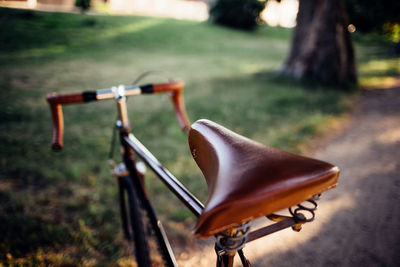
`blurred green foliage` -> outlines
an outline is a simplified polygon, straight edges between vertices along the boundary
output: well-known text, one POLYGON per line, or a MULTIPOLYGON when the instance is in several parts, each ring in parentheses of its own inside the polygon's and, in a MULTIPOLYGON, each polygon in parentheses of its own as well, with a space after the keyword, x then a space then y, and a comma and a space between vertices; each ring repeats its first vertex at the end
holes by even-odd
POLYGON ((88 10, 91 6, 91 0, 75 0, 75 6, 81 9, 82 12, 84 12, 88 10))
POLYGON ((349 23, 354 24, 358 30, 365 33, 367 32, 378 31, 385 34, 394 41, 399 42, 400 40, 398 37, 399 33, 400 17, 400 1, 394 0, 383 0, 379 1, 371 0, 345 0, 347 10, 349 17, 349 23))
POLYGON ((254 0, 216 0, 212 5, 210 9, 210 19, 215 23, 234 28, 245 30, 254 30, 261 21, 260 16, 261 11, 265 8, 266 1, 254 0))

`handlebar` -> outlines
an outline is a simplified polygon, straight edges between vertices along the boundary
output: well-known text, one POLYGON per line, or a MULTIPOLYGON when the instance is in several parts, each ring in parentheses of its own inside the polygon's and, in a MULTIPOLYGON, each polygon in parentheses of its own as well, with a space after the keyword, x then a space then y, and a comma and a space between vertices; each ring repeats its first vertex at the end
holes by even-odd
POLYGON ((175 114, 179 124, 183 131, 187 133, 190 128, 190 124, 185 109, 183 99, 183 89, 184 85, 183 81, 174 81, 166 83, 149 84, 138 86, 139 85, 113 87, 111 88, 72 94, 61 94, 51 93, 47 95, 46 99, 50 106, 53 123, 52 149, 58 151, 62 149, 63 145, 64 122, 63 118, 62 105, 86 103, 93 101, 117 98, 121 96, 127 96, 158 93, 170 93, 170 96, 173 103, 175 114))

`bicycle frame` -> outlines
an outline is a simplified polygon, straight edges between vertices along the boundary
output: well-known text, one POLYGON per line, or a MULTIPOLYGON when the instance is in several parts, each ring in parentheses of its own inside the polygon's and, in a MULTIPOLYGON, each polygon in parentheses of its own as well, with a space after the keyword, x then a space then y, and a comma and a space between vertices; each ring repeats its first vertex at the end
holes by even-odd
MULTIPOLYGON (((145 188, 143 188, 143 184, 140 180, 136 167, 133 151, 144 161, 169 189, 173 193, 177 196, 184 205, 197 217, 200 215, 204 207, 202 203, 170 173, 134 135, 128 129, 120 128, 120 141, 123 148, 123 159, 133 181, 136 190, 148 215, 150 222, 153 226, 160 248, 166 256, 164 259, 169 266, 178 266, 170 244, 163 228, 161 221, 159 221, 145 192, 145 188)), ((229 267, 233 266, 233 261, 235 253, 222 254, 216 244, 217 262, 217 267, 229 267)), ((238 252, 243 265, 244 266, 250 266, 249 262, 245 257, 241 248, 238 252)), ((119 108, 124 106, 122 103, 122 105, 118 104, 119 108)))
POLYGON ((129 125, 130 125, 127 114, 126 98, 124 94, 120 92, 116 97, 118 112, 118 119, 116 124, 119 129, 120 137, 120 141, 123 153, 122 154, 123 160, 133 182, 135 188, 147 214, 151 224, 152 224, 159 244, 168 265, 173 266, 177 266, 177 264, 171 247, 161 222, 158 220, 153 208, 146 194, 143 181, 141 181, 136 168, 136 164, 133 151, 137 154, 168 187, 192 212, 195 216, 199 216, 204 207, 202 203, 196 198, 165 168, 161 164, 141 142, 131 133, 129 125))
MULTIPOLYGON (((151 152, 130 132, 128 119, 124 120, 124 116, 120 116, 120 122, 116 123, 120 130, 120 141, 123 148, 123 156, 124 162, 133 180, 139 196, 142 201, 147 212, 152 225, 156 228, 156 238, 160 241, 161 249, 164 250, 164 255, 169 255, 167 262, 170 266, 177 266, 173 252, 161 222, 158 219, 146 194, 137 172, 133 151, 143 160, 160 179, 180 200, 197 218, 205 207, 185 186, 181 184, 177 178, 161 164, 151 152)), ((242 246, 247 243, 281 230, 290 227, 297 231, 301 229, 301 221, 305 222, 305 218, 300 218, 275 215, 271 215, 267 218, 278 223, 270 225, 249 233, 248 235, 244 237, 242 246)), ((233 260, 236 253, 236 249, 233 253, 225 253, 217 244, 217 239, 215 249, 217 256, 217 267, 229 267, 233 266, 233 260)), ((237 251, 244 267, 251 266, 240 247, 237 251)), ((121 98, 118 103, 119 114, 124 114, 126 110, 125 98, 121 98)))
MULTIPOLYGON (((120 143, 122 150, 122 157, 139 198, 155 231, 155 235, 165 258, 167 265, 172 266, 178 266, 161 222, 159 221, 147 196, 141 176, 136 168, 135 154, 143 160, 157 176, 197 218, 202 213, 204 206, 171 172, 167 170, 141 142, 131 133, 126 104, 126 96, 147 93, 161 93, 170 92, 178 122, 184 131, 188 132, 190 126, 183 106, 182 94, 183 82, 176 81, 171 83, 140 86, 123 87, 123 86, 78 94, 63 95, 49 94, 47 98, 51 108, 53 120, 53 149, 58 150, 62 149, 63 126, 62 105, 114 98, 117 102, 118 118, 116 125, 119 131, 120 143)), ((314 208, 305 208, 299 205, 295 212, 291 212, 292 217, 271 214, 267 218, 277 223, 250 232, 247 225, 238 226, 217 235, 216 234, 215 250, 217 254, 217 267, 232 267, 234 257, 237 251, 244 266, 250 266, 249 262, 243 254, 242 247, 247 243, 291 226, 296 231, 301 230, 301 225, 314 219, 314 211, 317 205, 313 200, 314 208), (304 211, 311 213, 312 218, 308 219, 300 212, 304 211)))

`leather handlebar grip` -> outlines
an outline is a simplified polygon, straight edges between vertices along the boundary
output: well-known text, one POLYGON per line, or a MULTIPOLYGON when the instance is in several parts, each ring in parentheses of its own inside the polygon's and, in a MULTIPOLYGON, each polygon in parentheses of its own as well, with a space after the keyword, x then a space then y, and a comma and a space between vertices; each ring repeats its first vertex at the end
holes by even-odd
POLYGON ((185 108, 183 99, 183 95, 182 91, 178 91, 180 92, 174 92, 171 97, 173 102, 175 113, 179 124, 183 131, 188 134, 188 133, 190 129, 190 124, 185 108))
POLYGON ((153 84, 153 87, 154 93, 158 93, 169 92, 171 93, 171 99, 173 103, 174 107, 175 114, 177 118, 178 122, 180 126, 184 132, 188 133, 188 132, 190 128, 190 123, 186 112, 185 109, 183 98, 183 92, 184 82, 182 81, 172 81, 174 82, 158 84, 153 84))
POLYGON ((53 125, 52 148, 55 151, 60 151, 63 146, 64 122, 63 118, 62 105, 68 104, 79 103, 83 103, 83 97, 81 93, 77 94, 62 95, 58 95, 55 93, 49 93, 46 98, 50 106, 52 117, 53 125))

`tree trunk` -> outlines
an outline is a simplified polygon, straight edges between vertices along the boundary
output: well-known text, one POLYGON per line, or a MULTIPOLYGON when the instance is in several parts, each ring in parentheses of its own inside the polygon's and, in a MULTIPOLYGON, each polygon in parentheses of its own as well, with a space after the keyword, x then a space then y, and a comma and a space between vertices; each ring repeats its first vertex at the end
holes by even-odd
POLYGON ((290 52, 287 60, 282 69, 283 74, 299 79, 309 79, 318 81, 326 85, 332 85, 346 87, 357 82, 357 75, 355 61, 354 50, 350 35, 347 29, 348 24, 347 15, 344 6, 343 0, 299 0, 299 11, 297 17, 297 25, 294 31, 290 52))

